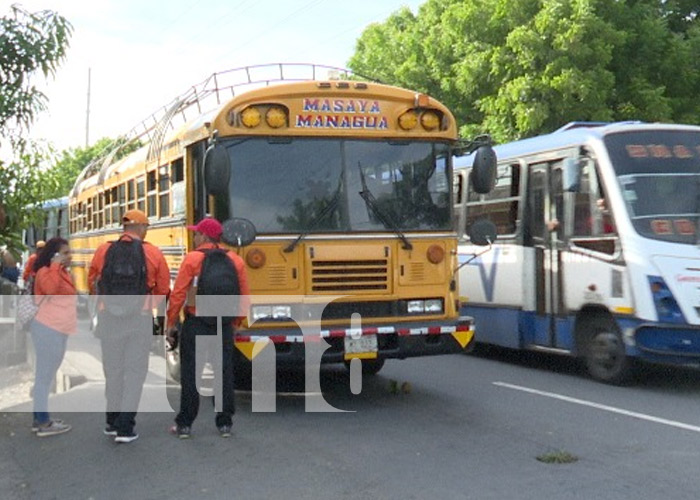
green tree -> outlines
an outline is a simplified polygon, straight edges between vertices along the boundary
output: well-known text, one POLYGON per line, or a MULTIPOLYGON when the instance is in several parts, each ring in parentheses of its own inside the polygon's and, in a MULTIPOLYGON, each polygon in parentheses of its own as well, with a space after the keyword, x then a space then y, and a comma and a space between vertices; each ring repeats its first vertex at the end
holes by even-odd
POLYGON ((463 135, 471 136, 488 131, 499 142, 550 132, 571 120, 607 121, 636 119, 650 121, 698 123, 700 118, 700 60, 694 56, 700 48, 700 25, 697 2, 685 0, 640 0, 633 2, 589 0, 428 0, 415 16, 404 9, 392 15, 383 23, 369 26, 360 37, 348 66, 355 72, 378 77, 383 81, 427 92, 444 102, 455 113, 463 135), (398 32, 404 52, 394 43, 398 32))
POLYGON ((92 145, 87 147, 70 148, 63 151, 59 154, 57 159, 47 171, 44 176, 50 179, 51 190, 46 194, 48 198, 55 198, 68 195, 80 174, 90 165, 90 171, 85 173, 91 175, 102 165, 105 158, 109 156, 115 162, 139 148, 142 144, 140 140, 130 141, 120 137, 116 139, 102 138, 92 145))
POLYGON ((18 242, 21 230, 31 219, 33 214, 25 209, 28 205, 40 200, 53 188, 51 179, 43 179, 41 167, 49 156, 50 150, 44 146, 26 140, 26 133, 39 113, 47 107, 47 97, 33 84, 37 76, 52 77, 65 56, 72 28, 68 21, 54 12, 48 10, 31 13, 14 4, 7 15, 0 17, 0 147, 10 159, 0 161, 0 246, 6 245, 14 251, 21 246, 18 242))

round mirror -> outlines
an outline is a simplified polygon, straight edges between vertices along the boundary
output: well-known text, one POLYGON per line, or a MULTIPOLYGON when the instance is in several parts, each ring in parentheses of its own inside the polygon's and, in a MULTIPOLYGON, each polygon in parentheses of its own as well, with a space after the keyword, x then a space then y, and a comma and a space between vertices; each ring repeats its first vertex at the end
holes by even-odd
POLYGON ((481 246, 491 245, 496 239, 497 233, 497 227, 488 219, 479 219, 472 224, 468 231, 471 242, 476 245, 481 246))
POLYGON ((256 239, 256 230, 254 224, 249 220, 241 218, 233 218, 227 220, 222 224, 223 230, 221 240, 228 244, 237 247, 243 247, 251 244, 256 239))

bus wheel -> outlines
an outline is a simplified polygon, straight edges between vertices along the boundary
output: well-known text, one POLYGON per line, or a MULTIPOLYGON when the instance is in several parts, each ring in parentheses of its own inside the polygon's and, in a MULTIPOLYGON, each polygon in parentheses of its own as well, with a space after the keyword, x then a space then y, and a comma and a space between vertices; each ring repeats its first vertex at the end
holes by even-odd
POLYGON ((585 348, 585 361, 588 372, 595 379, 602 382, 612 384, 621 384, 627 381, 631 374, 631 360, 626 356, 625 349, 621 334, 615 326, 606 322, 596 321, 590 328, 585 348))
MULTIPOLYGON (((362 375, 375 375, 384 367, 385 360, 380 358, 372 360, 365 359, 361 361, 362 365, 362 375)), ((344 361, 345 365, 348 371, 350 370, 350 361, 344 361)))
POLYGON ((176 382, 180 382, 180 359, 179 348, 172 350, 166 350, 165 355, 166 364, 168 376, 170 377, 172 381, 176 382))

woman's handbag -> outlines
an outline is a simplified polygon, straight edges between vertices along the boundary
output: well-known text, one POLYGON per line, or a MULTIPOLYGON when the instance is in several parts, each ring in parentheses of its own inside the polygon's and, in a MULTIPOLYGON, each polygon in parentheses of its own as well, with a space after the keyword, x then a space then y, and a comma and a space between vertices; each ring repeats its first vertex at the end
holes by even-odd
POLYGON ((30 277, 24 290, 17 300, 16 317, 16 326, 19 331, 26 330, 35 316, 43 299, 38 304, 35 302, 34 289, 34 277, 30 277))

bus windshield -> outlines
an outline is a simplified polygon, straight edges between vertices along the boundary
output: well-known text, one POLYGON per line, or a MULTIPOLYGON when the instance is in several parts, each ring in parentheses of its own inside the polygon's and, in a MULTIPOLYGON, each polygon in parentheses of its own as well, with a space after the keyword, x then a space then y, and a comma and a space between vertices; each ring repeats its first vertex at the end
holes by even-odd
POLYGON ((225 142, 231 161, 231 177, 228 204, 231 216, 249 218, 259 233, 292 233, 373 231, 451 230, 450 175, 447 159, 451 153, 448 144, 433 142, 399 142, 337 139, 247 138, 225 142))
POLYGON ((672 242, 694 244, 698 242, 697 229, 700 218, 700 132, 656 130, 647 132, 631 132, 608 135, 605 140, 633 225, 639 234, 649 238, 672 242))

